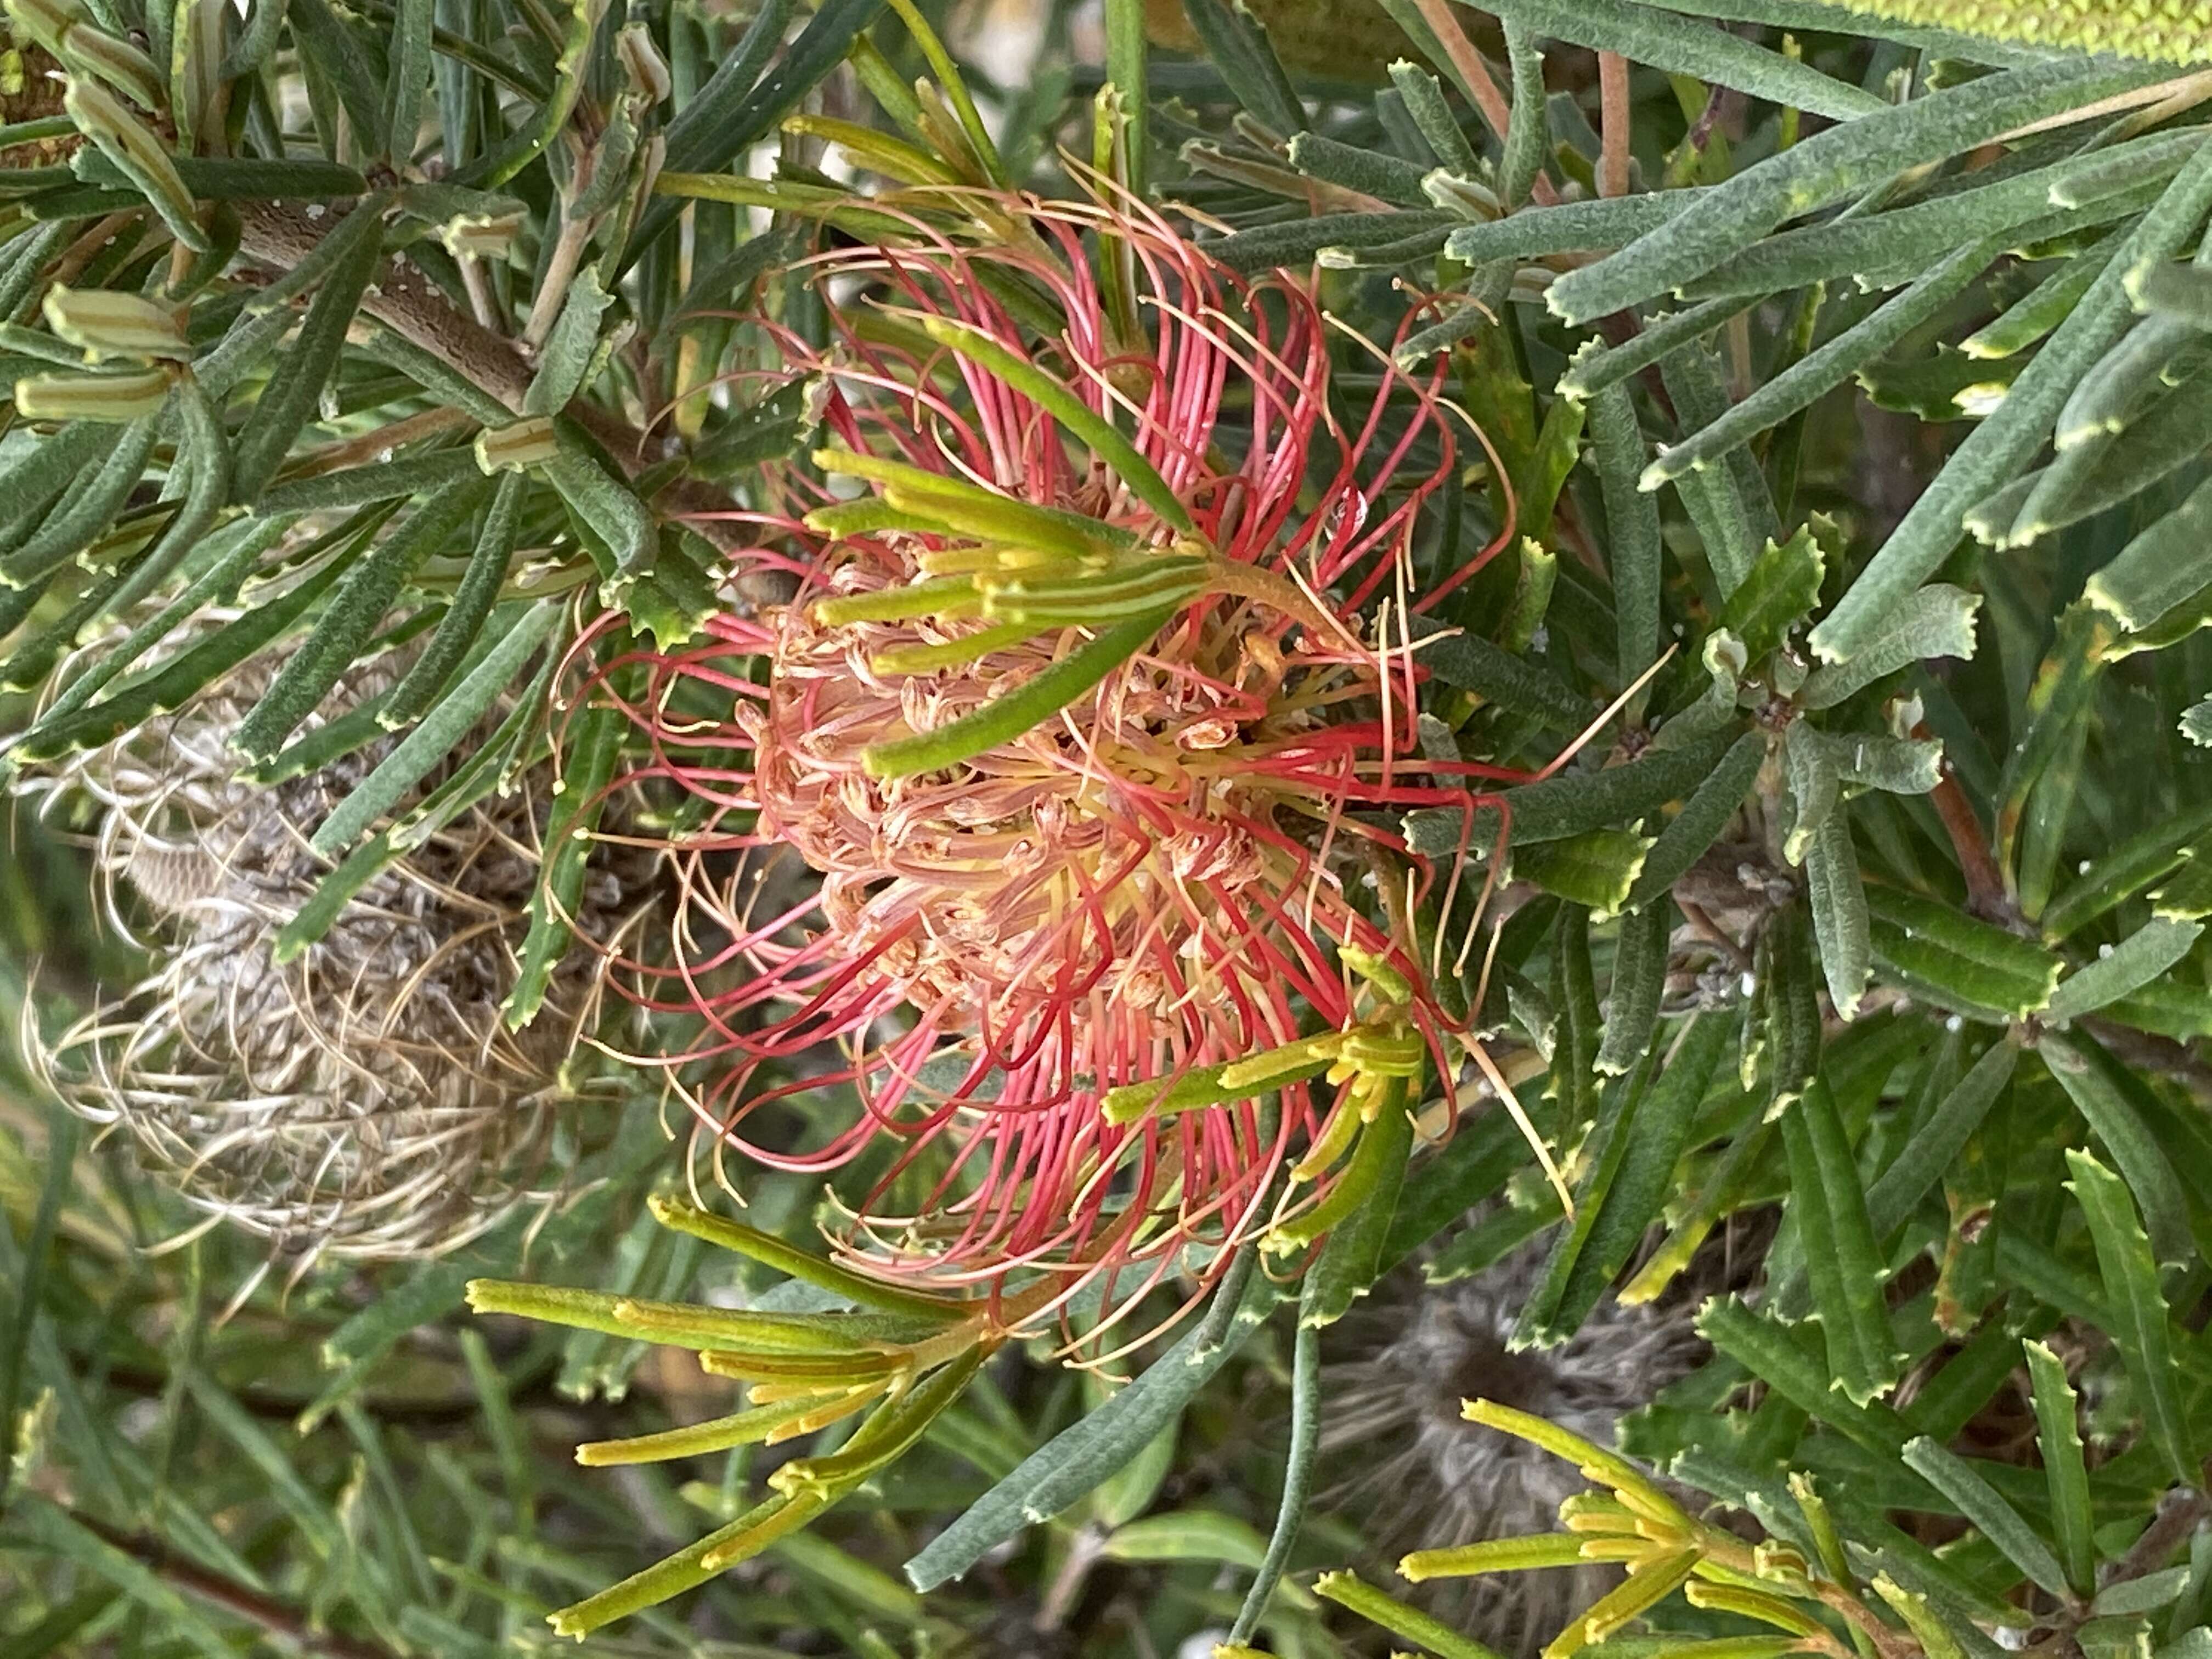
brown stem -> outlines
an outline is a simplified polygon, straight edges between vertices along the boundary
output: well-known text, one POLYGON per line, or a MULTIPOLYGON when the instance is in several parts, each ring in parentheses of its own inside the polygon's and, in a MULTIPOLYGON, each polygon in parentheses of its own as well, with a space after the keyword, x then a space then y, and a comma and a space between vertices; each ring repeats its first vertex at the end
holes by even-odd
POLYGON ((319 1659, 394 1659, 389 1650, 381 1645, 313 1627, 301 1610, 175 1555, 162 1542, 144 1534, 124 1533, 72 1509, 64 1512, 78 1525, 140 1562, 159 1577, 187 1593, 248 1621, 299 1651, 319 1659))
POLYGON ((473 425, 467 416, 460 410, 441 407, 418 413, 362 435, 312 450, 286 468, 282 476, 284 481, 315 477, 368 462, 380 453, 420 440, 473 425))
POLYGON ((2092 1016, 2081 1023, 2103 1045, 2131 1067, 2155 1071, 2184 1085, 2201 1103, 2212 1103, 2212 1066, 2184 1042, 2092 1016))
MULTIPOLYGON (((1947 757, 1940 764, 1940 779, 1929 798, 1952 843, 1966 884, 1970 909, 1989 920, 2008 923, 2014 915, 2002 878, 1979 821, 1958 781, 1955 769, 1947 757)), ((1914 737, 1925 741, 1932 736, 1923 723, 1914 729, 1914 737)))
MULTIPOLYGON (((532 380, 532 370, 508 341, 454 309, 417 267, 397 258, 383 264, 364 301, 363 310, 406 341, 434 354, 507 409, 519 412, 532 380)), ((305 260, 337 222, 331 216, 312 219, 301 210, 270 201, 240 204, 241 250, 252 258, 286 270, 305 260)))
MULTIPOLYGON (((513 343, 454 308, 420 269, 398 259, 386 262, 364 302, 363 311, 406 341, 430 353, 506 408, 520 413, 535 372, 513 343)), ((310 219, 303 210, 270 202, 240 204, 241 248, 248 256, 283 270, 295 266, 328 233, 336 221, 310 219)), ((729 511, 732 504, 720 491, 695 480, 678 480, 656 498, 670 515, 687 517, 701 536, 724 551, 737 551, 749 544, 743 527, 703 515, 729 511)), ((566 410, 635 478, 659 458, 658 447, 647 436, 618 417, 578 400, 566 410)))
POLYGON ((141 216, 136 210, 107 216, 102 218, 63 251, 51 278, 57 286, 72 283, 100 253, 112 244, 118 235, 141 216))
POLYGON ((1751 958, 1741 944, 1723 928, 1696 902, 1686 897, 1679 889, 1672 894, 1676 907, 1692 929, 1703 939, 1723 951, 1739 972, 1747 971, 1752 967, 1751 958))
POLYGON ((1601 52, 1598 55, 1601 115, 1601 151, 1599 179, 1600 195, 1609 198, 1627 195, 1630 181, 1632 117, 1629 67, 1626 59, 1617 52, 1601 52))
POLYGON ((2212 1498, 2209 1498, 2204 1489, 2212 1464, 2200 1471, 2199 1486, 2170 1488, 2150 1524, 2104 1581, 2105 1585, 2142 1577, 2161 1568, 2203 1521, 2212 1515, 2212 1498))
MULTIPOLYGON (((1484 58, 1452 14, 1448 0, 1413 0, 1417 10, 1437 38, 1483 117, 1501 143, 1506 138, 1510 123, 1510 105, 1492 76, 1484 58)), ((1531 195, 1539 204, 1550 205, 1557 201, 1557 192, 1540 172, 1534 182, 1531 195)))

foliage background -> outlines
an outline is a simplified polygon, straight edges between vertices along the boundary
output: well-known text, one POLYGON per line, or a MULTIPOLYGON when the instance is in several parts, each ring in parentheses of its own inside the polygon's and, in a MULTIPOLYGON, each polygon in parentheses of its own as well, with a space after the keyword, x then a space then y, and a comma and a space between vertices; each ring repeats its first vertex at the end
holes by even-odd
MULTIPOLYGON (((1147 64, 1149 160, 1159 191, 1212 216, 1223 258, 1299 263, 1318 253, 1331 308, 1387 342, 1407 304, 1403 282, 1451 296, 1425 348, 1453 350, 1455 394, 1490 437, 1501 468, 1471 471, 1422 551, 1437 576, 1518 515, 1508 551, 1456 605, 1464 649, 1437 652, 1432 708, 1465 754, 1522 764, 1546 758, 1670 643, 1680 647, 1642 702, 1550 792, 1516 798, 1516 910, 1501 939, 1490 1028, 1498 1054, 1547 1077, 1541 1127, 1574 1179, 1583 1222, 1570 1231, 1498 1114, 1417 1167, 1393 1237, 1434 1282, 1474 1274, 1527 1238, 1559 1240, 1534 1325, 1571 1329, 1592 1230, 1637 1245, 1655 1277, 1732 1215, 1783 1206, 1759 1310, 1718 1304, 1705 1326, 1719 1351, 1627 1428, 1625 1444, 1784 1536, 1803 1534, 1781 1478, 1813 1471, 1855 1553, 1927 1597, 1935 1632, 1898 1626, 1923 1651, 1988 1656, 2022 1604, 2052 1654, 2201 1655, 2212 1548, 2200 1525, 2212 1366, 2204 1339, 2211 792, 2191 714, 2211 687, 2212 544, 2196 495, 2211 421, 2203 87, 2179 72, 1749 0, 1729 31, 1670 8, 1515 3, 1459 42, 1412 4, 1195 6, 1147 64), (2047 1341, 2080 1396, 2084 1484, 2048 1480, 2049 1385, 2023 1386, 2023 1338, 2047 1341), (1735 438, 1660 492, 1638 493, 1653 447, 1713 426, 1735 438), (1807 625, 1896 648, 1855 686, 1817 667, 1807 625), (1486 131, 1455 73, 1481 52, 1511 101, 1505 135, 1486 131), (1843 135, 1811 183, 1789 159, 1814 131, 1843 135), (1638 66, 1609 112, 1593 47, 1638 66), (1637 194, 1572 205, 1631 161, 1637 194), (1922 1443, 1951 1447, 1979 1473, 1963 1485, 1922 1443)), ((601 1081, 561 1158, 569 1179, 542 1225, 518 1220, 450 1261, 383 1268, 313 1265, 295 1280, 222 1230, 163 1252, 190 1217, 9 1063, 0 1129, 0 1654, 507 1653, 553 1645, 542 1615, 690 1540, 762 1473, 757 1455, 580 1474, 568 1448, 721 1409, 688 1359, 591 1334, 467 1319, 456 1310, 471 1276, 555 1280, 706 1300, 764 1292, 765 1277, 653 1224, 644 1202, 680 1182, 656 1102, 601 1081)), ((629 13, 667 59, 666 101, 640 97, 614 35, 623 19, 506 0, 94 14, 172 68, 174 116, 210 86, 242 89, 224 167, 186 173, 250 256, 282 266, 308 208, 272 213, 276 195, 413 190, 412 247, 425 282, 519 338, 538 316, 535 356, 424 363, 404 295, 340 296, 392 325, 339 330, 289 416, 298 438, 233 411, 225 466, 259 446, 261 512, 350 513, 394 477, 457 477, 477 426, 532 383, 589 441, 758 343, 718 313, 781 299, 769 216, 802 223, 842 200, 800 107, 884 125, 867 97, 939 75, 896 17, 851 0, 736 14, 645 4, 629 13), (646 196, 640 138, 666 139, 665 172, 750 180, 690 209, 722 264, 680 250, 673 203, 646 196), (584 224, 565 301, 542 310, 563 224, 584 224), (410 86, 435 110, 441 155, 416 155, 410 86), (277 177, 287 167, 359 168, 335 183, 277 177)), ((860 1498, 696 1595, 593 1638, 592 1651, 635 1654, 1203 1652, 1227 1628, 1273 1525, 1290 1439, 1291 1341, 1279 1317, 1185 1392, 1188 1407, 1048 1523, 925 1599, 899 1575, 925 1542, 1099 1403, 1103 1388, 1016 1356, 994 1365, 923 1446, 860 1498)), ((554 465, 505 599, 551 604, 599 580, 652 573, 634 590, 641 626, 678 631, 712 552, 647 515, 737 489, 763 446, 802 435, 777 413, 708 405, 679 423, 668 471, 626 479, 554 465)), ((1090 145, 1089 104, 1112 46, 1128 80, 1134 14, 1125 6, 934 11, 1016 176, 1064 191, 1057 145, 1090 145)), ((51 1028, 127 981, 131 950, 104 918, 72 826, 19 811, 4 888, 8 1012, 51 1028)), ((44 107, 10 108, 4 354, 25 374, 73 365, 33 291, 59 226, 176 209, 151 182, 81 149, 76 160, 24 159, 64 134, 44 107)), ((94 556, 11 615, 11 681, 26 693, 173 515, 196 510, 192 466, 167 434, 88 532, 94 556)), ((1317 1507, 1267 1638, 1286 1655, 1379 1649, 1304 1588, 1364 1552, 1358 1513, 1317 1507)), ((83 280, 191 293, 199 372, 247 313, 225 260, 126 254, 83 280)), ((775 1177, 747 1182, 754 1224, 805 1238, 816 1194, 775 1177)), ((1743 1627, 1671 1603, 1644 1651, 1743 1627)), ((443 615, 455 570, 434 562, 398 614, 443 615)), ((30 465, 22 413, 0 458, 30 465)))

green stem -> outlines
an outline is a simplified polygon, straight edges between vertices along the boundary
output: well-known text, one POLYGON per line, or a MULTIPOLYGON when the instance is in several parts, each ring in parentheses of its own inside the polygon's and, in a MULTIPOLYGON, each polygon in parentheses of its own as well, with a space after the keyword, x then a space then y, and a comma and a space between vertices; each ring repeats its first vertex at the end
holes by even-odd
POLYGON ((1256 1578, 1236 1620, 1229 1640, 1231 1646, 1249 1644, 1286 1565, 1308 1503, 1318 1437, 1319 1404, 1319 1328, 1301 1323, 1295 1335, 1292 1364, 1291 1441, 1285 1465, 1285 1484, 1275 1525, 1256 1578))
POLYGON ((1108 77, 1122 95, 1126 123, 1127 177, 1121 181, 1139 198, 1146 192, 1149 138, 1147 51, 1144 0, 1105 0, 1108 77))
POLYGON ((1014 690, 936 730, 872 746, 864 752, 863 763, 870 776, 896 779, 942 769, 994 749, 1041 724, 1098 684, 1152 639, 1173 612, 1160 609, 1109 628, 1014 690))

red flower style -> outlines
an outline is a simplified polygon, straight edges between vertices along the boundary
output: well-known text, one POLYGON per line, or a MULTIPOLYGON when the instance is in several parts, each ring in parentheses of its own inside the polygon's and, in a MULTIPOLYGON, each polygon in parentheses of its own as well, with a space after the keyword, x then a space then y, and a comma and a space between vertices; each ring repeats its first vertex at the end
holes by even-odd
POLYGON ((787 601, 720 617, 690 646, 624 658, 647 688, 629 702, 652 757, 624 782, 664 779, 693 799, 692 825, 669 842, 682 897, 665 951, 622 963, 641 1005, 696 1017, 698 1038, 664 1065, 708 1132, 766 1166, 827 1171, 885 1139, 901 1144, 840 1243, 868 1271, 949 1284, 994 1283, 1011 1267, 1158 1277, 1205 1267, 1279 1217, 1278 1174, 1315 1146, 1342 1147, 1352 1100, 1294 1082, 1279 1096, 1117 1122, 1101 1106, 1107 1090, 1232 1061, 1364 1017, 1352 966, 1379 960, 1413 988, 1395 1016, 1448 1078, 1443 1015, 1398 920, 1355 896, 1364 845, 1406 856, 1393 828, 1406 808, 1472 802, 1464 778, 1522 775, 1423 760, 1415 736, 1418 655, 1407 641, 1407 559, 1416 514, 1455 464, 1434 380, 1384 369, 1356 428, 1331 416, 1331 326, 1303 280, 1235 276, 1147 210, 992 198, 1020 233, 996 248, 961 247, 917 224, 914 245, 836 250, 805 263, 836 337, 824 352, 769 324, 791 380, 811 380, 830 446, 823 470, 865 490, 842 499, 796 465, 773 469, 738 576, 796 585, 787 601), (843 1085, 859 1096, 851 1121, 802 1148, 763 1142, 751 1119, 772 1102, 843 1085), (1094 274, 1090 250, 1130 275, 1141 332, 1094 274), (788 852, 819 878, 801 891, 774 866, 788 852))

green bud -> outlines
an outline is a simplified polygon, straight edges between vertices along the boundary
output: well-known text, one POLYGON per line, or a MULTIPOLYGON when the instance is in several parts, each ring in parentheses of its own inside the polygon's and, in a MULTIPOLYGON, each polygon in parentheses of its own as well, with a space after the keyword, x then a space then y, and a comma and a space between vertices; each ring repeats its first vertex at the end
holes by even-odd
POLYGON ((147 108, 160 108, 165 100, 158 70, 149 58, 130 42, 92 28, 81 27, 70 32, 65 52, 58 54, 72 70, 83 70, 113 87, 147 108))
POLYGON ((672 78, 667 63, 653 42, 647 25, 642 22, 627 23, 617 35, 616 52, 632 85, 654 104, 668 98, 672 89, 672 78))
POLYGON ((474 441, 474 451, 479 467, 488 475, 503 471, 520 471, 550 463, 559 456, 559 442, 551 417, 538 416, 523 419, 498 428, 482 431, 474 441))
POLYGON ((171 391, 172 374, 161 369, 115 375, 42 374, 16 381, 13 397, 19 416, 30 420, 87 420, 121 424, 159 413, 171 391))
POLYGON ((64 51, 65 40, 70 31, 88 22, 88 15, 75 0, 6 0, 5 10, 18 29, 30 37, 50 53, 58 58, 64 51))
POLYGON ((195 252, 205 252, 209 246, 204 230, 198 223, 194 200, 178 172, 168 150, 153 130, 125 105, 94 81, 72 75, 64 94, 64 109, 79 127, 142 191, 178 240, 195 252))
POLYGON ((503 259, 512 247, 523 225, 524 215, 520 211, 497 216, 459 214, 439 227, 439 241, 456 258, 467 255, 492 259, 503 259))
POLYGON ((149 107, 159 106, 162 82, 150 58, 127 42, 100 31, 77 0, 5 0, 5 10, 20 32, 29 36, 64 64, 97 76, 149 107))
POLYGON ((191 351, 178 311, 131 294, 100 289, 73 289, 58 284, 48 292, 43 302, 44 315, 56 336, 83 350, 92 362, 113 358, 185 360, 191 351))

